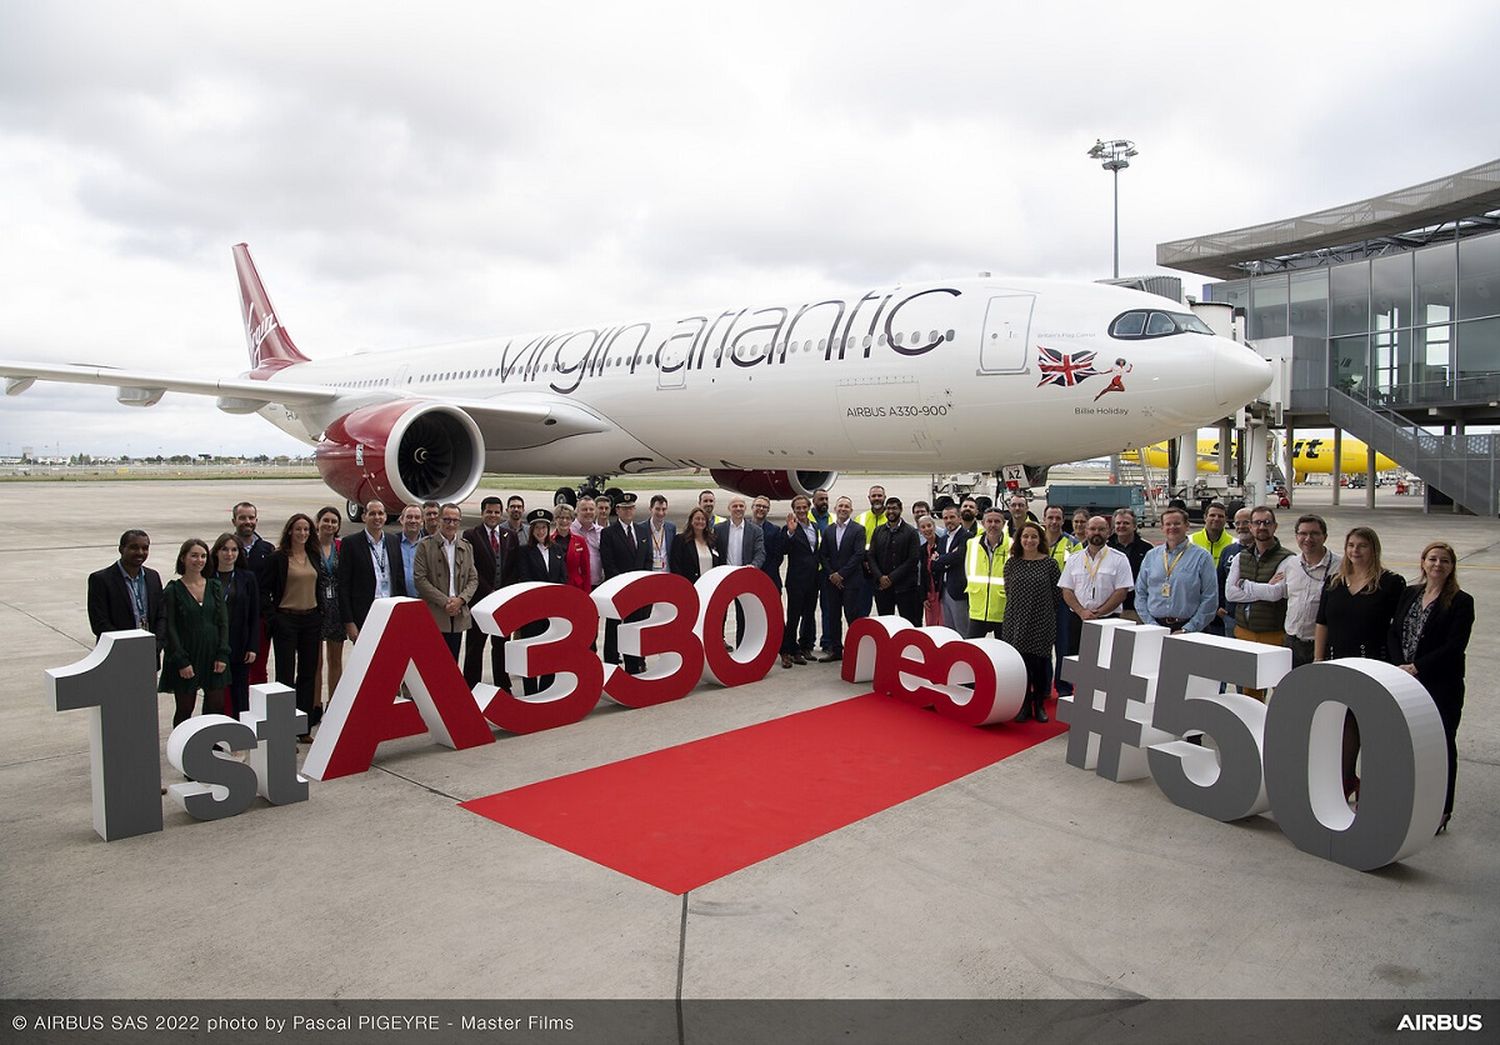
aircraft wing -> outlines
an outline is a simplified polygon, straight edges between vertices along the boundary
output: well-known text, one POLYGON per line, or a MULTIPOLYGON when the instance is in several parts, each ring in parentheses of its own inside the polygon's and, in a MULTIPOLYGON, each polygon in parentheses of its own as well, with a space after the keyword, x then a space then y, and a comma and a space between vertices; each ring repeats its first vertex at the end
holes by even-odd
POLYGON ((327 387, 245 379, 194 379, 175 374, 76 364, 52 365, 0 360, 0 376, 5 379, 5 394, 15 396, 25 391, 38 381, 111 386, 133 393, 120 395, 121 401, 139 405, 153 405, 167 392, 216 396, 246 404, 251 409, 272 402, 298 406, 333 402, 342 390, 327 387))

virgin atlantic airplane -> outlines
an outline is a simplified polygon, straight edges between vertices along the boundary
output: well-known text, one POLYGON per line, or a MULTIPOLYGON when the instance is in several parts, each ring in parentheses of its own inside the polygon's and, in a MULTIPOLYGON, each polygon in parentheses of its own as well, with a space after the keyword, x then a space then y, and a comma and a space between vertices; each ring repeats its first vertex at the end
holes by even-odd
POLYGON ((587 482, 689 467, 707 469, 723 488, 781 499, 832 485, 839 469, 921 472, 982 471, 1020 464, 1040 483, 1048 466, 1145 446, 1216 421, 1257 397, 1271 382, 1270 364, 1164 297, 1102 284, 983 277, 814 295, 800 300, 318 360, 304 356, 279 320, 244 243, 233 248, 251 369, 235 378, 215 381, 109 367, 0 362, 8 396, 22 393, 38 380, 113 386, 122 405, 152 406, 168 392, 216 396, 221 411, 257 414, 313 447, 320 474, 358 517, 360 504, 377 497, 391 509, 426 500, 465 501, 487 471, 588 476, 587 482))

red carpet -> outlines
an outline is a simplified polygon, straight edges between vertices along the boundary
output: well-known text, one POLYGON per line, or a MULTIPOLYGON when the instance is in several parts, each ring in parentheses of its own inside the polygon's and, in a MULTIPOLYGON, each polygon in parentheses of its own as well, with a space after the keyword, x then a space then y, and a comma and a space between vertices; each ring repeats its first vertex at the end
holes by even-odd
POLYGON ((463 808, 672 893, 681 894, 962 777, 1065 731, 1058 723, 973 727, 957 724, 894 699, 871 694, 463 803, 463 808))

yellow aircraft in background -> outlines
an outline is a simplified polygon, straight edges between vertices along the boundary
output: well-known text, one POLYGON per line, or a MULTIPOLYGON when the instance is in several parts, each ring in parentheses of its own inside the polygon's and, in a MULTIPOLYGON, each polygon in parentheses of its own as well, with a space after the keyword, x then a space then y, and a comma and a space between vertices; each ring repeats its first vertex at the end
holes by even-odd
MULTIPOLYGON (((1309 474, 1333 474, 1333 439, 1327 438, 1295 439, 1293 446, 1294 482, 1301 482, 1309 474)), ((1344 475, 1363 474, 1368 466, 1368 447, 1360 440, 1345 435, 1342 441, 1341 471, 1344 475)), ((1199 473, 1217 473, 1219 440, 1214 439, 1199 439, 1197 445, 1197 469, 1199 473)), ((1165 470, 1168 466, 1167 443, 1150 444, 1145 450, 1147 466, 1165 470)), ((1399 469, 1397 462, 1378 452, 1375 459, 1377 473, 1399 469)), ((1120 454, 1123 460, 1134 462, 1138 460, 1137 451, 1127 451, 1120 454)), ((1231 443, 1231 456, 1237 448, 1231 443)), ((1279 454, 1272 458, 1280 463, 1279 454)))

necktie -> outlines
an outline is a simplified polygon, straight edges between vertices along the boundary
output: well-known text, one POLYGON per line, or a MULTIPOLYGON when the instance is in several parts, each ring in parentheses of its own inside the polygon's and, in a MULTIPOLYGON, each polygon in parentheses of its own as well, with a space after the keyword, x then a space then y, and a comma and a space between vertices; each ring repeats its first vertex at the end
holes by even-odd
POLYGON ((498 555, 499 549, 499 544, 497 532, 493 529, 490 532, 490 542, 493 553, 498 555))
POLYGON ((626 530, 632 552, 634 552, 637 548, 636 534, 633 526, 627 526, 626 530))

